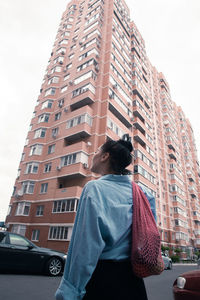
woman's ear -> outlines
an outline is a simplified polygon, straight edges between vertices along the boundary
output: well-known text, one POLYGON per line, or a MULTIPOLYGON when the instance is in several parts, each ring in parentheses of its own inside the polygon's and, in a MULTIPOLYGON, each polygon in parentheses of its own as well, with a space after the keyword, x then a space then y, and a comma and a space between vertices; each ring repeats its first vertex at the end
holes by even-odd
POLYGON ((108 152, 103 152, 105 153, 102 153, 100 161, 103 162, 105 162, 109 159, 110 155, 108 152))

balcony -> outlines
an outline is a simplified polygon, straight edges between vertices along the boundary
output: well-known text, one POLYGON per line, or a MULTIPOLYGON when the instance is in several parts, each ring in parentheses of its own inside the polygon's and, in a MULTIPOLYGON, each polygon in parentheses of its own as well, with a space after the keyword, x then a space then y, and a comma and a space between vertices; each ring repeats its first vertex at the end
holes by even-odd
POLYGON ((72 143, 76 142, 75 141, 87 138, 91 136, 91 126, 87 123, 82 123, 66 130, 65 136, 64 140, 66 145, 72 143))
POLYGON ((78 186, 71 186, 69 187, 60 188, 56 189, 56 190, 54 199, 57 200, 55 199, 70 198, 80 198, 81 193, 82 191, 82 187, 78 186))
POLYGON ((124 114, 126 114, 123 110, 115 101, 115 103, 111 103, 110 101, 109 106, 109 110, 124 124, 129 130, 132 126, 132 121, 131 121, 129 116, 128 115, 124 116, 124 114))
POLYGON ((141 121, 142 122, 144 123, 145 121, 145 117, 143 112, 139 112, 139 111, 134 109, 133 111, 133 115, 137 118, 139 118, 141 121))
POLYGON ((174 151, 175 152, 176 152, 174 147, 171 142, 172 141, 167 141, 167 144, 169 149, 174 151))
POLYGON ((80 163, 73 164, 66 166, 61 167, 61 169, 60 169, 57 177, 58 181, 58 185, 59 189, 62 189, 67 187, 69 183, 70 180, 74 180, 78 179, 80 180, 86 177, 87 175, 87 170, 88 168, 86 163, 84 163, 78 162, 80 163))
POLYGON ((87 90, 83 93, 79 95, 72 98, 71 101, 70 106, 72 111, 76 109, 80 108, 87 105, 93 104, 95 101, 95 96, 89 89, 87 90))
POLYGON ((171 150, 169 154, 170 159, 172 159, 176 161, 176 157, 174 153, 173 154, 173 150, 171 150))
POLYGON ((145 139, 144 135, 138 130, 134 130, 134 141, 135 141, 141 145, 143 147, 147 146, 146 145, 146 142, 144 141, 145 139))

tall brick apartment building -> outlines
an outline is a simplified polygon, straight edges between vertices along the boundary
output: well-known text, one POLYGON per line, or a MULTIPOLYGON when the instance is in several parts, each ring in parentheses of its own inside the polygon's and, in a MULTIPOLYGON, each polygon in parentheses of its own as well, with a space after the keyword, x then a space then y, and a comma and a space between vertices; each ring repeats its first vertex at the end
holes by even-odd
POLYGON ((119 139, 125 132, 132 136, 135 152, 135 161, 131 168, 134 180, 147 187, 156 196, 158 223, 163 245, 182 249, 186 256, 192 253, 194 248, 200 248, 200 187, 199 183, 200 173, 192 128, 184 113, 171 99, 169 86, 163 74, 158 72, 151 64, 146 53, 144 40, 130 16, 129 8, 123 0, 92 0, 79 1, 72 0, 68 4, 61 20, 37 101, 23 151, 6 221, 9 230, 26 236, 38 245, 65 251, 70 240, 78 203, 82 189, 86 182, 96 178, 89 168, 95 150, 108 139, 119 139))

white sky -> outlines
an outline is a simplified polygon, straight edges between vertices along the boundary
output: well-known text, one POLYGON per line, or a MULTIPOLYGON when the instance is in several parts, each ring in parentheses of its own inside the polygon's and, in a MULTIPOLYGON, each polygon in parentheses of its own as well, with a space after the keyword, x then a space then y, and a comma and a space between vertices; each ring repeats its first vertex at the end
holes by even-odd
MULTIPOLYGON (((0 122, 0 139, 1 143, 0 152, 0 221, 5 219, 8 206, 27 133, 49 57, 51 52, 62 14, 67 6, 68 0, 36 0, 32 1, 22 0, 0 0, 0 73, 1 95, 0 122)), ((170 86, 172 99, 181 106, 193 126, 198 152, 200 158, 200 139, 199 124, 200 98, 199 94, 200 68, 200 0, 127 0, 126 2, 131 9, 131 17, 135 22, 145 41, 148 57, 157 70, 163 72, 170 86)))

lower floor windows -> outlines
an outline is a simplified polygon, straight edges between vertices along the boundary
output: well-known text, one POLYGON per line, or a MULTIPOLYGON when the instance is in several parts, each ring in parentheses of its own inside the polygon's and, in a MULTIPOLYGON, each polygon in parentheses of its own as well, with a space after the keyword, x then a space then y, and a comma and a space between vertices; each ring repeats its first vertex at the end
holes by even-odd
POLYGON ((39 241, 39 237, 40 231, 41 230, 35 229, 31 231, 33 232, 32 233, 31 240, 34 241, 39 241))
POLYGON ((71 212, 77 211, 78 199, 66 199, 62 200, 54 201, 53 206, 53 213, 71 212))
POLYGON ((51 240, 70 240, 72 232, 72 227, 62 226, 51 226, 49 230, 49 235, 48 239, 51 240))
POLYGON ((23 215, 23 216, 27 216, 29 215, 30 207, 31 204, 28 202, 20 202, 17 204, 16 215, 16 216, 23 215))
POLYGON ((25 236, 26 230, 26 226, 25 225, 17 224, 13 224, 12 227, 11 232, 14 233, 20 234, 24 236, 25 236))

